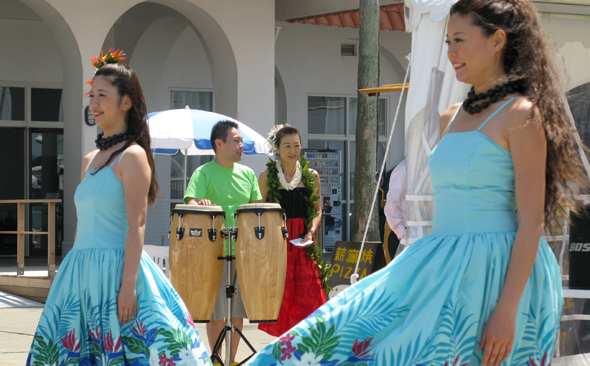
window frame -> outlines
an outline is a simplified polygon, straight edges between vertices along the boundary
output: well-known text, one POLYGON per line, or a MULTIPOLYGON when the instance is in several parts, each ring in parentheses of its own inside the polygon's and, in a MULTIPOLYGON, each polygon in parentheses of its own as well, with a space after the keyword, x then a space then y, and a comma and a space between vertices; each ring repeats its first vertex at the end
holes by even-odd
POLYGON ((31 89, 62 89, 62 104, 63 102, 63 84, 59 83, 36 83, 14 82, 6 82, 0 81, 0 86, 5 87, 25 88, 25 94, 24 106, 25 110, 25 119, 20 121, 8 120, 0 120, 0 127, 32 128, 51 128, 64 129, 64 122, 52 121, 35 121, 31 120, 31 110, 32 106, 31 97, 31 89))
MULTIPOLYGON (((211 112, 215 112, 215 94, 213 88, 197 88, 175 87, 168 87, 168 106, 172 109, 172 91, 195 92, 206 92, 211 94, 211 112)), ((175 204, 184 204, 183 198, 172 198, 172 171, 170 171, 169 179, 170 187, 168 192, 169 196, 171 209, 170 211, 171 213, 175 204)), ((168 164, 170 167, 172 163, 173 155, 170 155, 170 160, 168 164)), ((187 173, 187 179, 190 181, 191 174, 187 173)), ((188 188, 188 181, 187 186, 188 188)))
POLYGON ((211 88, 196 88, 176 87, 169 87, 168 90, 168 106, 172 109, 171 107, 172 103, 172 91, 194 92, 207 92, 211 93, 211 111, 214 112, 216 107, 215 104, 215 94, 213 89, 211 88))
MULTIPOLYGON (((308 130, 309 122, 309 97, 330 97, 345 98, 345 134, 315 134, 307 133, 307 146, 309 146, 309 140, 316 141, 326 141, 343 142, 344 151, 342 152, 343 162, 342 172, 343 176, 342 183, 342 204, 344 207, 342 215, 343 224, 347 226, 343 231, 343 240, 350 240, 351 236, 352 212, 351 208, 354 204, 354 198, 350 198, 351 186, 350 188, 351 178, 351 167, 354 162, 351 162, 351 142, 356 142, 356 131, 350 131, 350 98, 356 98, 358 103, 358 95, 342 94, 310 93, 306 93, 306 108, 305 129, 308 130)), ((389 131, 390 127, 388 123, 390 111, 389 112, 390 101, 390 97, 379 96, 379 100, 385 100, 385 128, 384 135, 379 135, 378 139, 378 143, 387 143, 389 135, 389 131)))

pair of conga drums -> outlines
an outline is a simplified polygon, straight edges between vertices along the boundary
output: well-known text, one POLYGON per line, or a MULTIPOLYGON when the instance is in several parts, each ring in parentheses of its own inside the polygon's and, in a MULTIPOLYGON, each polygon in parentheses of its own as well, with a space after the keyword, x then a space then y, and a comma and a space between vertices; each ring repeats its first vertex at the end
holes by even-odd
MULTIPOLYGON (((241 204, 235 212, 235 228, 228 231, 235 235, 235 252, 236 268, 243 301, 250 322, 276 322, 282 301, 286 276, 287 252, 284 232, 283 209, 277 204, 241 204)), ((223 238, 225 213, 220 206, 176 205, 174 209, 170 237, 170 281, 185 303, 194 321, 207 323, 211 318, 221 283, 224 261, 225 240, 230 238, 223 238)))

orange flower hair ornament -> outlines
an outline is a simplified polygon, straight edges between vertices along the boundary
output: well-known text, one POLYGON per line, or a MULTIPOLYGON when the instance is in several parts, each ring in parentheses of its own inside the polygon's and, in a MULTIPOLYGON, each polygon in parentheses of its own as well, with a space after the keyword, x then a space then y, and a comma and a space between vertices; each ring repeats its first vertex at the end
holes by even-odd
MULTIPOLYGON (((106 64, 114 63, 118 63, 118 62, 126 59, 126 54, 121 50, 117 49, 113 51, 114 48, 110 48, 105 54, 101 49, 100 56, 93 55, 91 58, 92 64, 97 70, 106 64)), ((87 81, 87 84, 92 85, 92 81, 87 81)))
POLYGON ((97 70, 101 67, 106 64, 113 63, 117 63, 122 60, 126 60, 126 54, 121 50, 117 49, 113 51, 113 48, 109 48, 109 49, 105 55, 101 49, 100 58, 95 55, 91 57, 92 64, 97 70))

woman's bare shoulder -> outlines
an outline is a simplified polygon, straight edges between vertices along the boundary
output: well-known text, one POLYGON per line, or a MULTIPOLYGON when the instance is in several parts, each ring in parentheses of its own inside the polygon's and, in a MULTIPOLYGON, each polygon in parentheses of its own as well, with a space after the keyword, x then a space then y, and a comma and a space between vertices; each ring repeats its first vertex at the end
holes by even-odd
POLYGON ((259 176, 259 180, 262 179, 266 179, 268 175, 268 170, 265 170, 261 172, 259 176))

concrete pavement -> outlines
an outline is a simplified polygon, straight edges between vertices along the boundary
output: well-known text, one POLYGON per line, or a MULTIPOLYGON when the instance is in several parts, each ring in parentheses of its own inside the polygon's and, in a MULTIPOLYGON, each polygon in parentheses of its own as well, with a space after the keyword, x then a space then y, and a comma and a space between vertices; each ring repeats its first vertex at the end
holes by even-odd
MULTIPOLYGON (((26 361, 34 333, 42 311, 43 304, 36 303, 16 296, 0 292, 0 365, 5 366, 24 366, 26 361)), ((256 324, 249 324, 246 320, 243 333, 256 350, 260 350, 276 338, 258 330, 256 324)), ((248 347, 241 341, 237 355, 237 360, 240 361, 248 357, 250 353, 248 347)), ((207 346, 207 350, 210 352, 209 344, 207 338, 205 324, 197 324, 197 328, 203 340, 207 346)))

